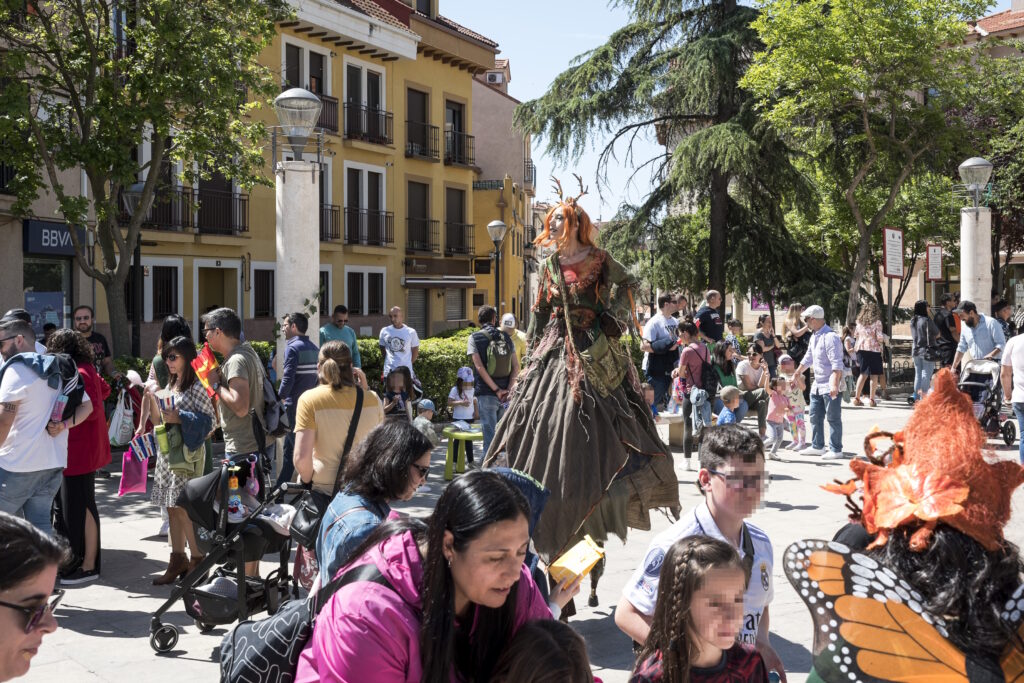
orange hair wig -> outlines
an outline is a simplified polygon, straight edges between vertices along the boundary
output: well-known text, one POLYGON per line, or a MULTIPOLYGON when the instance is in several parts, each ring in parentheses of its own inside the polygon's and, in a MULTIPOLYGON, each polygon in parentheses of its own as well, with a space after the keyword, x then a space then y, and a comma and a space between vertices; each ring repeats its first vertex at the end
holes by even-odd
POLYGON ((576 231, 578 240, 582 246, 595 246, 593 239, 594 227, 587 213, 580 207, 575 199, 569 198, 553 206, 547 213, 544 220, 544 231, 534 240, 534 244, 543 247, 553 247, 560 249, 567 244, 572 231, 576 231), (550 223, 553 215, 559 209, 563 210, 566 223, 566 228, 562 236, 557 239, 551 238, 550 223))

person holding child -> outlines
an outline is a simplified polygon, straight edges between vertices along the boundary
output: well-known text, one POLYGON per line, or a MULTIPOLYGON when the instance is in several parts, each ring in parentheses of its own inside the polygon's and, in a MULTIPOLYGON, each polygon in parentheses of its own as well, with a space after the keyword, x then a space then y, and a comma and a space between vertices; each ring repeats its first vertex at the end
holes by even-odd
MULTIPOLYGON (((745 645, 754 646, 764 659, 767 669, 776 671, 785 683, 784 666, 769 642, 769 607, 774 595, 772 572, 774 557, 772 545, 768 537, 761 529, 746 521, 760 502, 769 480, 765 470, 763 444, 756 434, 737 425, 724 425, 707 429, 699 451, 700 467, 696 483, 705 500, 669 528, 656 536, 648 548, 644 561, 636 570, 625 587, 615 612, 615 624, 637 643, 663 648, 668 641, 660 640, 649 641, 649 637, 658 635, 652 630, 658 601, 678 598, 678 584, 662 588, 660 583, 669 550, 678 540, 697 535, 707 536, 729 544, 739 552, 746 586, 742 594, 742 620, 736 640, 745 645)), ((674 561, 680 557, 678 552, 673 554, 674 561)))

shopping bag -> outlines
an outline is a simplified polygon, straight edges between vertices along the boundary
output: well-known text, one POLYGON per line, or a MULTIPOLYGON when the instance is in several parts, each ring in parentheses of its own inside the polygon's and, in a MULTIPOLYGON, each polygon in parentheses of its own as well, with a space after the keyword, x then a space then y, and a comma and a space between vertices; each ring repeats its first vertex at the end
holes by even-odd
POLYGON ((109 443, 113 446, 123 446, 128 444, 131 440, 135 430, 134 421, 134 413, 131 398, 126 390, 121 389, 118 395, 117 405, 111 416, 108 428, 109 443))
POLYGON ((129 446, 122 456, 122 474, 120 482, 118 495, 123 496, 130 493, 146 493, 147 485, 147 459, 140 460, 133 451, 133 447, 129 446))

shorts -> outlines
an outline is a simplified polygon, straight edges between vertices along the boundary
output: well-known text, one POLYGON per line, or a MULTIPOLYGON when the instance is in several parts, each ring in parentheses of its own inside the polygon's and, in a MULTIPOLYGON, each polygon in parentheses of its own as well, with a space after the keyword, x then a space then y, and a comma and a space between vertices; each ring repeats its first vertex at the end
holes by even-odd
POLYGON ((856 352, 860 373, 875 376, 882 375, 884 372, 882 358, 882 354, 879 352, 866 351, 862 350, 856 352))

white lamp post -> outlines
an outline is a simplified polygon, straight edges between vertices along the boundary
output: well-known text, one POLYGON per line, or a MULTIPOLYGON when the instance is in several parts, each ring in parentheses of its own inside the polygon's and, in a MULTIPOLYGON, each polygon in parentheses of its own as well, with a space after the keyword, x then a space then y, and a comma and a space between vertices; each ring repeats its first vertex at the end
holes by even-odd
POLYGON ((991 212, 989 208, 981 205, 982 196, 993 170, 991 162, 975 156, 959 165, 959 174, 972 201, 973 206, 961 208, 960 248, 961 252, 960 276, 961 296, 962 300, 970 300, 979 306, 979 310, 989 311, 992 284, 991 261, 991 212))
POLYGON ((272 103, 283 132, 291 146, 296 160, 302 161, 302 152, 313 130, 317 125, 322 106, 322 102, 316 95, 309 91, 301 88, 292 88, 280 94, 272 103))
POLYGON ((507 226, 502 220, 493 220, 487 226, 487 231, 495 247, 495 267, 496 295, 495 306, 500 317, 501 314, 500 277, 501 245, 507 231, 507 226))

